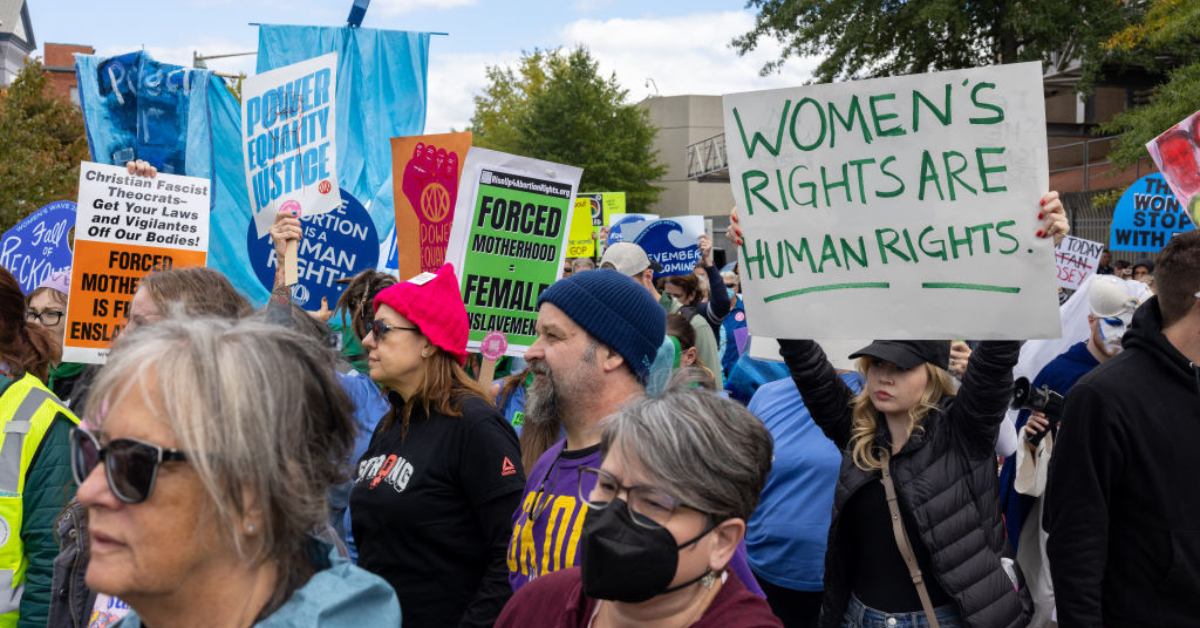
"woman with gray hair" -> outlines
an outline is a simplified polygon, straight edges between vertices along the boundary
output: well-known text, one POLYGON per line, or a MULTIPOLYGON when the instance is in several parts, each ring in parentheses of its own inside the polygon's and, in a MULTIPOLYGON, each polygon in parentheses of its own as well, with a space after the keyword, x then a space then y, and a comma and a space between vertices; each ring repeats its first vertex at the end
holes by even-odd
POLYGON ((604 457, 600 468, 582 467, 579 472, 580 497, 589 508, 580 543, 580 567, 555 571, 531 581, 517 592, 499 617, 496 628, 573 626, 597 628, 644 625, 744 628, 781 627, 764 600, 748 592, 728 566, 745 533, 745 523, 755 509, 771 464, 772 440, 762 423, 737 403, 697 388, 670 388, 658 397, 635 400, 605 420, 600 445, 604 457))
POLYGON ((91 556, 85 579, 90 588, 123 601, 133 610, 120 624, 125 628, 152 626, 399 626, 400 618, 396 597, 388 583, 348 563, 329 545, 309 535, 327 519, 326 489, 347 477, 346 459, 354 437, 349 400, 331 371, 331 350, 288 330, 256 322, 170 319, 126 333, 98 378, 86 410, 97 430, 77 429, 72 438, 72 469, 80 486, 77 497, 87 509, 91 556))

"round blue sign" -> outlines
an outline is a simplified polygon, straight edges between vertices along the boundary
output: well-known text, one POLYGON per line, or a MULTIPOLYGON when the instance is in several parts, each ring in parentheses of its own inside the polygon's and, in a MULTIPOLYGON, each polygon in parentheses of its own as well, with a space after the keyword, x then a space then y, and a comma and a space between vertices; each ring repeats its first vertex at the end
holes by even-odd
MULTIPOLYGON (((380 250, 376 228, 366 209, 346 189, 341 189, 342 204, 329 213, 301 217, 304 235, 299 247, 298 260, 298 283, 292 287, 292 298, 296 304, 309 310, 319 310, 322 298, 327 298, 329 307, 333 308, 345 285, 337 282, 340 278, 352 276, 364 270, 376 268, 380 250)), ((252 220, 248 227, 247 248, 252 268, 259 279, 269 291, 273 288, 276 269, 276 255, 269 235, 259 238, 252 220)))
POLYGON ((72 252, 68 244, 68 232, 74 227, 76 219, 76 203, 71 201, 56 201, 39 209, 5 233, 0 240, 0 265, 12 272, 20 284, 22 290, 27 294, 33 290, 52 273, 70 268, 72 261, 72 252))
POLYGON ((1123 193, 1114 211, 1110 239, 1110 251, 1153 252, 1161 250, 1174 235, 1193 230, 1195 226, 1186 208, 1182 207, 1161 174, 1155 173, 1141 178, 1123 193))
POLYGON ((646 216, 635 214, 629 214, 615 221, 610 227, 607 241, 607 245, 611 246, 613 244, 631 240, 632 238, 626 236, 624 229, 629 228, 633 230, 643 226, 649 220, 646 216))

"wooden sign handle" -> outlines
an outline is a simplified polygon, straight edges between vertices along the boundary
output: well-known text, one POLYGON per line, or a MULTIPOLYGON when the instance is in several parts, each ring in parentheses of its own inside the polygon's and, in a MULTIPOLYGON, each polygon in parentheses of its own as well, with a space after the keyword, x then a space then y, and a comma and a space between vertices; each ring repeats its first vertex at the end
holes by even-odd
POLYGON ((284 262, 285 284, 289 286, 295 285, 298 281, 298 241, 291 240, 286 243, 284 262))
POLYGON ((479 379, 479 383, 486 389, 490 389, 494 378, 497 360, 483 359, 479 379))

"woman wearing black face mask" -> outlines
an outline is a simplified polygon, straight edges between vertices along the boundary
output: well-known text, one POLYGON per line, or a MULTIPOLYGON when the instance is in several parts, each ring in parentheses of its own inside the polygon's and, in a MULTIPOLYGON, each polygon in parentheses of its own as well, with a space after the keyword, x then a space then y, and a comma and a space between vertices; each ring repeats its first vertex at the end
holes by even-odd
POLYGON ((748 592, 734 573, 726 568, 745 532, 745 523, 757 505, 771 461, 772 441, 763 424, 738 404, 701 389, 670 389, 661 396, 634 401, 605 421, 601 443, 604 459, 599 469, 581 468, 580 485, 594 488, 581 496, 589 507, 580 542, 580 567, 556 571, 531 581, 512 598, 497 621, 496 628, 674 626, 738 628, 782 628, 764 600, 748 592))

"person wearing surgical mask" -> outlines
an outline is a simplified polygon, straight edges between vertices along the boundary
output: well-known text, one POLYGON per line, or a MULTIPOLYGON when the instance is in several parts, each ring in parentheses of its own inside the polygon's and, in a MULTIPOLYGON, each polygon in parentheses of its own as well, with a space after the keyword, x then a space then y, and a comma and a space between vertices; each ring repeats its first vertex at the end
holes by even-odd
POLYGON ((747 590, 730 564, 745 532, 746 523, 758 504, 772 462, 772 439, 764 424, 737 403, 699 388, 669 387, 660 397, 644 397, 631 401, 602 422, 599 467, 578 467, 579 498, 588 506, 579 546, 579 566, 557 570, 526 583, 511 599, 497 621, 496 628, 606 628, 635 625, 741 628, 783 628, 766 601, 747 590))
MULTIPOLYGON (((1047 536, 1041 525, 1044 491, 1060 417, 1048 417, 1040 412, 1021 411, 1016 423, 1024 437, 1015 457, 1013 476, 1003 475, 1002 479, 1012 477, 1012 487, 1019 495, 1014 502, 1019 515, 1008 517, 1009 535, 1016 550, 1017 561, 1024 573, 1034 602, 1034 614, 1029 626, 1033 628, 1046 628, 1053 625, 1054 600, 1049 567, 1045 552, 1047 536), (1034 437, 1047 429, 1051 432, 1039 441, 1034 437)), ((1096 275, 1091 279, 1088 294, 1089 312, 1087 316, 1090 332, 1088 340, 1076 344, 1047 364, 1032 382, 1033 389, 1045 387, 1065 397, 1078 380, 1096 367, 1112 358, 1122 350, 1122 340, 1141 302, 1125 284, 1131 283, 1111 275, 1096 275)))

